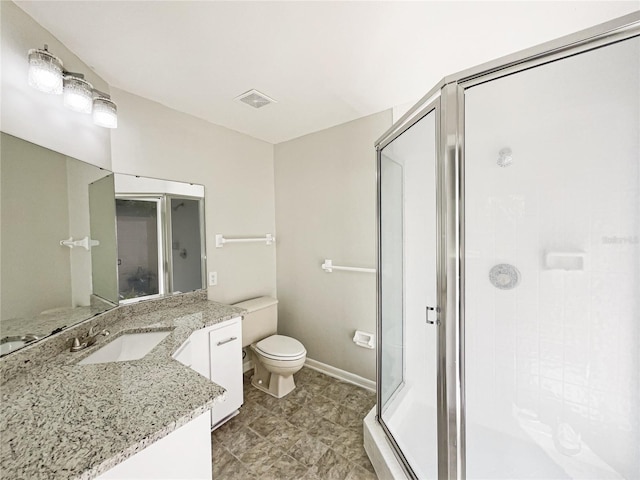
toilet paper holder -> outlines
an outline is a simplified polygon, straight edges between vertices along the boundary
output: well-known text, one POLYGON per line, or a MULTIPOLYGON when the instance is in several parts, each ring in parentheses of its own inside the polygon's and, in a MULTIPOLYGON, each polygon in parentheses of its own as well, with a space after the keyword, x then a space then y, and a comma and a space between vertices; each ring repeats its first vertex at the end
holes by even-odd
POLYGON ((375 349, 375 334, 361 331, 357 330, 354 335, 353 342, 358 346, 370 349, 375 349))

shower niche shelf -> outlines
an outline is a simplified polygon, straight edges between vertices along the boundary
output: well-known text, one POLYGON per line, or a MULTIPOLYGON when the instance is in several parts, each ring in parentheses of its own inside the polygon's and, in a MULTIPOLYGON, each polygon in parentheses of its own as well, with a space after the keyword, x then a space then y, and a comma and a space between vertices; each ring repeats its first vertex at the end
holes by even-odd
POLYGON ((545 268, 548 270, 573 271, 584 271, 586 264, 586 252, 582 251, 550 251, 545 254, 545 268))

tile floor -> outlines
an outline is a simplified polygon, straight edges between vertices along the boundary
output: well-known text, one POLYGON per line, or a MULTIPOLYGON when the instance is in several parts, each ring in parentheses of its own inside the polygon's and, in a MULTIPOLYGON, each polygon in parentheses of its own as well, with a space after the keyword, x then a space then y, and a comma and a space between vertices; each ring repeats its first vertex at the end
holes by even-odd
POLYGON ((376 476, 363 447, 363 419, 375 403, 375 393, 341 381, 305 367, 295 375, 296 389, 284 398, 276 399, 251 386, 249 371, 244 378, 244 404, 238 415, 212 433, 213 463, 213 478, 217 480, 376 480, 376 476))

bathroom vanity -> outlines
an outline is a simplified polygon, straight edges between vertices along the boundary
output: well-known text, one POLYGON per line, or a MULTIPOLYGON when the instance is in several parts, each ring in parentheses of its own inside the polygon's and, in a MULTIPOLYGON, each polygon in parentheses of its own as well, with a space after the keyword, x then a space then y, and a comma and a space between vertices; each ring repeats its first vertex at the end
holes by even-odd
POLYGON ((0 383, 0 477, 13 479, 126 478, 211 478, 210 428, 234 413, 242 405, 241 309, 208 301, 204 279, 204 186, 194 184, 117 174, 1 132, 2 156, 2 311, 0 317, 0 383), (68 351, 76 337, 81 351, 68 351), (95 336, 106 329, 110 336, 95 336))
MULTIPOLYGON (((105 314, 113 317, 107 327, 112 334, 83 351, 74 353, 66 349, 43 363, 13 376, 3 372, 7 380, 1 387, 0 422, 0 468, 3 478, 57 479, 80 478, 156 478, 160 475, 175 478, 211 478, 210 409, 225 417, 225 389, 210 379, 225 381, 221 361, 226 363, 231 347, 241 363, 240 343, 230 339, 239 335, 241 309, 204 300, 168 306, 149 302, 118 308, 105 314), (126 333, 169 332, 151 351, 138 360, 87 364, 79 363, 126 333), (220 356, 212 356, 208 344, 218 346, 227 348, 220 356)), ((15 353, 19 360, 37 363, 55 337, 15 353)), ((2 368, 14 368, 9 365, 10 356, 3 360, 2 368)), ((232 375, 242 388, 242 374, 232 375)), ((76 329, 87 330, 89 325, 85 323, 76 329)))
POLYGON ((178 361, 225 388, 225 401, 217 403, 211 409, 210 427, 212 428, 239 410, 243 402, 242 365, 242 349, 241 345, 242 333, 242 325, 240 316, 193 332, 173 356, 178 361))
POLYGON ((197 417, 146 448, 125 460, 98 477, 99 480, 118 480, 127 479, 144 480, 171 479, 175 478, 186 479, 211 479, 211 450, 209 425, 210 421, 210 413, 205 413, 197 417))

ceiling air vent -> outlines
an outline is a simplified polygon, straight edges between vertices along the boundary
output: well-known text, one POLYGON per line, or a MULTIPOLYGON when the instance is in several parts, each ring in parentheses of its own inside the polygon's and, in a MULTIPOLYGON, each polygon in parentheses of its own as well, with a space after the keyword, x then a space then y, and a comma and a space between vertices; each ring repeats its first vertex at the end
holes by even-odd
POLYGON ((252 107, 256 108, 260 108, 271 103, 277 103, 277 101, 258 91, 253 89, 240 95, 234 99, 244 103, 252 107))

